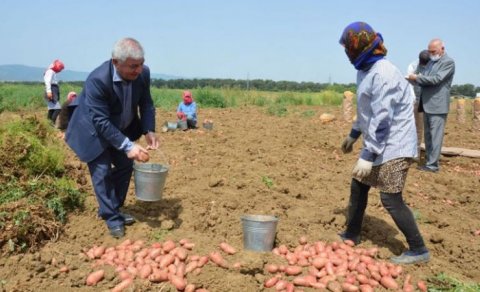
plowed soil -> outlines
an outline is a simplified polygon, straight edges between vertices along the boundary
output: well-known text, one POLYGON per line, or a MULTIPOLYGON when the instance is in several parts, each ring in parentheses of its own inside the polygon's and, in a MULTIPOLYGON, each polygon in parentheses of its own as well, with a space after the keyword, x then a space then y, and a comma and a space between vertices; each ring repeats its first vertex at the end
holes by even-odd
MULTIPOLYGON (((79 181, 89 192, 84 213, 71 214, 63 232, 55 242, 49 242, 39 251, 0 258, 0 291, 103 291, 111 289, 118 283, 113 270, 108 268, 106 278, 95 287, 85 286, 86 275, 93 270, 92 262, 79 255, 83 249, 94 245, 115 246, 125 239, 144 240, 149 244, 159 240, 187 238, 195 244, 194 252, 202 256, 217 249, 220 242, 226 241, 241 252, 227 258, 229 263, 242 262, 244 269, 224 269, 208 264, 199 275, 187 275, 188 281, 211 291, 262 291, 266 274, 262 269, 266 262, 282 263, 282 259, 270 253, 258 253, 243 250, 241 216, 245 214, 267 214, 279 217, 275 245, 297 246, 299 236, 307 236, 309 241, 339 241, 337 233, 344 229, 346 208, 349 195, 352 168, 359 154, 361 144, 359 141, 351 154, 343 155, 338 147, 350 130, 350 124, 343 121, 339 107, 291 107, 285 117, 267 115, 265 108, 248 107, 233 109, 200 109, 200 120, 211 118, 215 122, 212 130, 202 129, 161 133, 160 127, 166 120, 175 121, 174 113, 157 110, 157 128, 161 143, 160 150, 151 151, 151 163, 169 163, 170 167, 161 202, 143 202, 136 199, 133 178, 124 210, 137 218, 137 223, 127 227, 126 238, 117 240, 111 237, 103 221, 97 217, 97 206, 86 167, 72 155, 68 162, 79 181), (338 119, 323 124, 318 116, 326 112, 334 114, 338 119), (65 274, 58 270, 64 264, 71 270, 65 274)), ((428 264, 405 266, 404 270, 423 280, 442 272, 465 282, 480 282, 480 236, 473 233, 480 228, 480 159, 442 156, 440 172, 435 174, 417 171, 415 163, 411 166, 403 196, 413 211, 432 257, 428 264)), ((406 241, 380 203, 378 190, 371 189, 360 247, 379 247, 378 259, 385 260, 407 249, 406 241)), ((450 114, 443 146, 480 149, 480 132, 472 130, 471 119, 462 126, 455 121, 455 114, 450 114)), ((152 284, 145 280, 136 280, 130 291, 176 291, 171 286, 164 284, 152 284)))

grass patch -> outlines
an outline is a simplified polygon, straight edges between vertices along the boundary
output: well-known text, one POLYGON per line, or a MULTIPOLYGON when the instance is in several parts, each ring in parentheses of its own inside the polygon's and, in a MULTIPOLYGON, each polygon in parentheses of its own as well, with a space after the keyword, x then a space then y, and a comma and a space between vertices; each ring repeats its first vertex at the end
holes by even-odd
POLYGON ((428 280, 429 284, 428 292, 433 292, 449 291, 453 292, 475 292, 480 291, 480 283, 465 283, 458 280, 443 273, 441 273, 436 276, 428 280))
POLYGON ((316 115, 316 112, 313 110, 306 110, 308 111, 303 111, 301 114, 302 117, 305 118, 310 118, 316 115))
POLYGON ((270 115, 279 117, 283 117, 287 115, 288 113, 287 107, 283 104, 271 104, 267 109, 267 113, 270 115))
POLYGON ((169 230, 164 229, 160 229, 160 230, 153 232, 151 236, 154 241, 164 241, 165 237, 170 233, 169 230))
POLYGON ((79 190, 73 178, 66 175, 65 166, 65 156, 59 140, 54 137, 55 133, 53 129, 46 120, 39 120, 34 117, 11 121, 2 125, 0 129, 0 202, 0 249, 6 252, 21 252, 31 249, 36 249, 47 240, 55 239, 61 231, 63 223, 67 221, 68 213, 83 209, 85 194, 79 190))
POLYGON ((266 176, 262 176, 262 182, 269 188, 273 187, 274 183, 272 179, 270 177, 266 176))

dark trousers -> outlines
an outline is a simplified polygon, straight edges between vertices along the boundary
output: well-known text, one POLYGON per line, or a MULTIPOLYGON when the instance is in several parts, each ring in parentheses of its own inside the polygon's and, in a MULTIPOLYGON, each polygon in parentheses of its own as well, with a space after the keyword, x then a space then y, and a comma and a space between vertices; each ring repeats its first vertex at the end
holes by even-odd
POLYGON ((187 125, 189 129, 196 129, 196 127, 197 121, 193 119, 187 119, 187 125))
POLYGON ((59 109, 49 109, 48 111, 47 118, 51 121, 53 125, 55 125, 58 115, 59 115, 61 110, 59 109))
POLYGON ((101 155, 94 160, 88 163, 89 170, 99 207, 98 213, 100 217, 104 219, 109 228, 125 224, 123 218, 120 214, 120 209, 123 205, 126 197, 133 169, 133 162, 123 151, 119 151, 113 148, 107 148, 101 155))
MULTIPOLYGON (((382 204, 389 213, 397 226, 406 238, 410 250, 416 251, 427 250, 414 218, 413 214, 408 206, 403 201, 402 193, 387 193, 381 192, 380 194, 382 204)), ((347 229, 346 231, 349 238, 360 235, 364 215, 368 200, 368 193, 370 189, 370 186, 364 184, 355 179, 352 179, 351 188, 351 193, 348 208, 347 229)))

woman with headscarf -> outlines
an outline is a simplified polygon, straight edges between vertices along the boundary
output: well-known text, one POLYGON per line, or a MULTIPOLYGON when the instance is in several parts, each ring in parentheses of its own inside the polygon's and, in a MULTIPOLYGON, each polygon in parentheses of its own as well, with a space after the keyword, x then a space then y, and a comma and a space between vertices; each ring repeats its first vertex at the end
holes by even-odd
POLYGON ((385 58, 387 51, 383 43, 383 39, 380 33, 376 33, 366 22, 354 22, 345 28, 340 39, 340 44, 344 47, 349 60, 357 70, 357 119, 353 125, 350 133, 341 145, 343 153, 351 153, 354 143, 363 134, 363 147, 352 174, 351 191, 348 207, 347 222, 347 229, 339 235, 344 239, 359 243, 363 219, 368 199, 368 193, 371 187, 375 187, 379 189, 382 204, 389 213, 397 226, 406 238, 409 249, 399 256, 392 257, 391 261, 398 264, 409 264, 429 261, 430 255, 417 226, 412 212, 403 200, 402 193, 409 168, 416 154, 416 132, 413 114, 413 108, 415 97, 409 88, 409 84, 398 69, 385 58))
POLYGON ((186 121, 188 129, 194 129, 196 128, 197 120, 197 108, 196 104, 193 100, 193 99, 192 95, 190 91, 184 91, 183 93, 182 102, 180 102, 177 108, 177 118, 181 121, 186 121))
POLYGON ((47 103, 48 111, 47 118, 51 121, 52 125, 55 125, 58 116, 60 112, 61 106, 59 101, 60 99, 60 92, 57 79, 56 74, 60 72, 64 69, 64 65, 62 61, 58 60, 54 60, 54 61, 47 69, 44 74, 45 92, 45 99, 47 103))

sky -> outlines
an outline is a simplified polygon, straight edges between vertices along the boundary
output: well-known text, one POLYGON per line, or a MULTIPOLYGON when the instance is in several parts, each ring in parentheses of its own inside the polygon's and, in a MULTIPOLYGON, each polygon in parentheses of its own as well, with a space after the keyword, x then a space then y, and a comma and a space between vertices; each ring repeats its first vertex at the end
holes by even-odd
POLYGON ((409 64, 418 58, 418 52, 427 48, 429 40, 440 37, 445 43, 446 52, 457 62, 454 84, 470 83, 480 87, 480 63, 479 59, 480 41, 480 1, 476 0, 422 0, 385 1, 361 0, 242 0, 238 1, 218 0, 129 0, 50 0, 46 1, 26 0, 0 0, 0 37, 0 65, 17 64, 46 68, 54 59, 61 59, 69 70, 89 72, 111 57, 111 50, 117 40, 124 37, 134 37, 144 46, 146 63, 152 72, 188 78, 211 78, 262 79, 315 82, 355 83, 356 73, 338 42, 343 29, 349 24, 356 21, 365 21, 383 36, 385 45, 388 50, 387 58, 405 73, 409 64))

